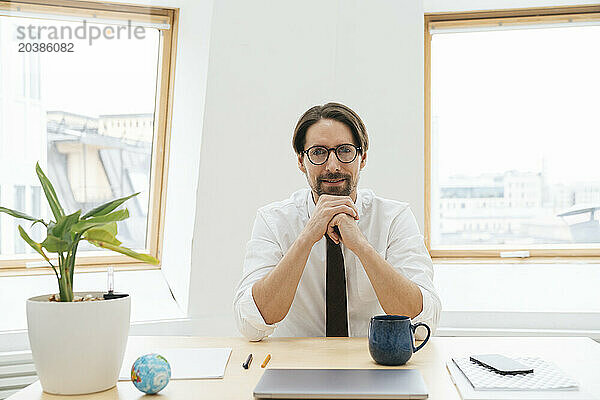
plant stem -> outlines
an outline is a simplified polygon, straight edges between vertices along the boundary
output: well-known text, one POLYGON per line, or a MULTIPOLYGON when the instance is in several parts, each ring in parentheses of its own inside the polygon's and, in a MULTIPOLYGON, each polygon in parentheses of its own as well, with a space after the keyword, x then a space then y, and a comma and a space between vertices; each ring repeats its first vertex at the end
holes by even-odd
POLYGON ((69 257, 65 258, 62 253, 59 253, 59 267, 60 271, 59 286, 60 302, 69 302, 73 301, 73 296, 72 285, 69 281, 69 275, 67 271, 67 268, 69 257))
POLYGON ((74 239, 74 243, 70 252, 71 259, 70 268, 69 273, 70 271, 70 277, 71 287, 72 285, 74 272, 76 259, 76 254, 79 242, 80 242, 82 234, 77 234, 74 239))
POLYGON ((49 261, 48 262, 48 263, 52 268, 56 276, 57 280, 60 280, 58 273, 55 266, 49 261))

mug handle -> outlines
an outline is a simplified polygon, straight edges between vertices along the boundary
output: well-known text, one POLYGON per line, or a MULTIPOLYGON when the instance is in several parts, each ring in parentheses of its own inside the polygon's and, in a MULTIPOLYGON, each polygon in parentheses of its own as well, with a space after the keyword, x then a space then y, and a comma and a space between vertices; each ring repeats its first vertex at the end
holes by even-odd
POLYGON ((413 345, 413 353, 417 352, 419 350, 428 342, 431 332, 429 326, 424 323, 420 322, 413 325, 410 325, 414 336, 417 327, 422 326, 426 328, 428 332, 426 337, 422 343, 417 347, 415 348, 413 345))

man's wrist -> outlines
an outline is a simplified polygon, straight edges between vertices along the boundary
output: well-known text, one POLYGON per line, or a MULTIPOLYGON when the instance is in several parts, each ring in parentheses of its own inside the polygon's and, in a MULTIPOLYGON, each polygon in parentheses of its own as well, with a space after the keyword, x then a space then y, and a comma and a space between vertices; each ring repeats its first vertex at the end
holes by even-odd
POLYGON ((316 242, 312 241, 303 231, 297 238, 295 242, 300 248, 306 248, 310 250, 312 247, 316 242))
POLYGON ((375 252, 375 250, 373 247, 366 238, 363 237, 358 243, 353 251, 359 258, 360 259, 364 258, 366 256, 371 252, 375 252))

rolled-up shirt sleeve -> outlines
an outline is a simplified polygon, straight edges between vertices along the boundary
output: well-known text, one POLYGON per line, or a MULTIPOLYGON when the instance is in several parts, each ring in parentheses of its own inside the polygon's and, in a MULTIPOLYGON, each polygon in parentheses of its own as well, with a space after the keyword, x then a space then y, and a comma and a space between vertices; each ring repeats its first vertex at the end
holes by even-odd
MULTIPOLYGON (((420 233, 415 217, 409 207, 405 207, 394 219, 391 226, 386 255, 386 259, 397 271, 417 285, 421 291, 423 299, 423 307, 421 313, 413 319, 413 323, 422 322, 429 326, 433 335, 438 325, 442 305, 433 283, 433 264, 424 242, 423 237, 420 233)), ((421 340, 425 339, 427 332, 425 328, 419 327, 415 333, 416 339, 421 340)))
POLYGON ((254 300, 252 293, 252 288, 254 284, 268 274, 279 262, 283 257, 283 253, 272 230, 268 225, 263 213, 259 210, 256 217, 250 241, 247 244, 242 277, 236 289, 234 300, 234 313, 239 331, 248 339, 252 341, 259 341, 273 332, 277 324, 270 325, 265 322, 254 300))

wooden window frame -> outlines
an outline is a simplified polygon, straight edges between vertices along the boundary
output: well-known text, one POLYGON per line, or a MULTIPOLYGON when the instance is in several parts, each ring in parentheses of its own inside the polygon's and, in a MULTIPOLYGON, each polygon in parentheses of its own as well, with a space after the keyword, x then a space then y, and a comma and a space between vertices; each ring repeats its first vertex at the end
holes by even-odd
MULTIPOLYGON (((169 28, 161 28, 162 35, 159 58, 160 69, 157 79, 156 106, 154 113, 154 130, 152 147, 148 212, 146 238, 146 251, 155 258, 162 260, 162 250, 167 187, 173 96, 179 13, 179 8, 172 8, 77 0, 32 0, 10 1, 0 0, 0 10, 6 10, 33 13, 53 14, 94 19, 117 20, 127 20, 158 25, 168 24, 169 28)), ((161 265, 155 266, 112 252, 87 251, 77 257, 77 272, 95 272, 104 270, 107 264, 123 270, 160 269, 161 265)), ((42 259, 27 254, 14 256, 10 259, 0 259, 0 276, 31 275, 54 274, 49 267, 27 267, 27 264, 42 262, 42 259)))
POLYGON ((600 5, 586 5, 584 6, 574 6, 477 11, 450 13, 425 13, 424 18, 424 114, 425 118, 424 125, 425 138, 424 142, 425 162, 425 191, 424 195, 425 203, 425 219, 424 234, 426 246, 430 253, 431 257, 440 262, 457 262, 459 258, 464 261, 507 262, 515 262, 515 258, 509 259, 500 257, 500 252, 529 251, 529 260, 517 259, 521 262, 562 262, 580 259, 585 261, 596 262, 600 259, 600 247, 592 245, 544 245, 532 247, 497 246, 464 246, 453 249, 431 249, 431 37, 430 28, 448 29, 496 26, 500 24, 509 26, 542 23, 562 23, 596 21, 600 20, 600 5))

